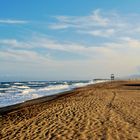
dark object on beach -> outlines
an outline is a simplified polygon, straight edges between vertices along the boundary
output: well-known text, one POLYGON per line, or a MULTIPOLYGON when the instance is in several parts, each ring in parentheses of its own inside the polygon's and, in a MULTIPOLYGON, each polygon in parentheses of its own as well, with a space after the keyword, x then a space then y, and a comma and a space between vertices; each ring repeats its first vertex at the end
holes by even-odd
POLYGON ((114 74, 111 74, 111 80, 114 80, 115 78, 114 74))

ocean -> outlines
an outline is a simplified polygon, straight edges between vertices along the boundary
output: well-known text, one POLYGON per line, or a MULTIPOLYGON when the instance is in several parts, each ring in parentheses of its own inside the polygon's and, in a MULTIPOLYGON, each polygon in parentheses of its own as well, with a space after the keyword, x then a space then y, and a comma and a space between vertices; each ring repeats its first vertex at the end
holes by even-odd
POLYGON ((44 96, 48 96, 52 95, 66 91, 69 91, 76 88, 92 84, 97 83, 94 81, 29 81, 27 82, 0 82, 0 107, 8 106, 11 105, 24 102, 28 100, 29 100, 44 96))

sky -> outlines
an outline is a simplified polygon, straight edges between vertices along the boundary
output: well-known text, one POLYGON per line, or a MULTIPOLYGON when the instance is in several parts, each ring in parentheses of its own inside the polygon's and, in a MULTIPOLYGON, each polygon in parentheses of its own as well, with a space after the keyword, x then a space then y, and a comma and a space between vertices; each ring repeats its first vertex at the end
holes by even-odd
POLYGON ((63 0, 0 0, 0 81, 8 81, 53 80, 84 80, 98 78, 109 78, 111 73, 114 73, 116 77, 122 77, 135 74, 140 74, 140 7, 140 0, 63 0))

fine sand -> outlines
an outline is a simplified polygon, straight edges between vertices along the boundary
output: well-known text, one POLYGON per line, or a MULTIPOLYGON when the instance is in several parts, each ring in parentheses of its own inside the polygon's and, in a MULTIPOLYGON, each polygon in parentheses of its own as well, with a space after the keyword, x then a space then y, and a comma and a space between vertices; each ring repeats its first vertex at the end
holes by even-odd
POLYGON ((60 95, 49 97, 45 97, 20 104, 13 106, 4 108, 0 108, 0 139, 3 140, 107 140, 140 140, 140 81, 118 81, 114 82, 110 82, 102 83, 81 88, 75 90, 68 93, 64 93, 62 96, 60 95))

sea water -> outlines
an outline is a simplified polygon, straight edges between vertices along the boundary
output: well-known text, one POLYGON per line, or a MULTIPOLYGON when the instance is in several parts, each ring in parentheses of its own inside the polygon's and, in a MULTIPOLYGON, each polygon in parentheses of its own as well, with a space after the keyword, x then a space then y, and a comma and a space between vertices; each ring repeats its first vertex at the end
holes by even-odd
POLYGON ((94 84, 96 82, 90 81, 31 81, 27 82, 0 82, 0 107, 8 106, 11 105, 27 101, 28 100, 44 96, 48 96, 52 95, 66 91, 69 91, 75 88, 85 86, 90 84, 94 84))

